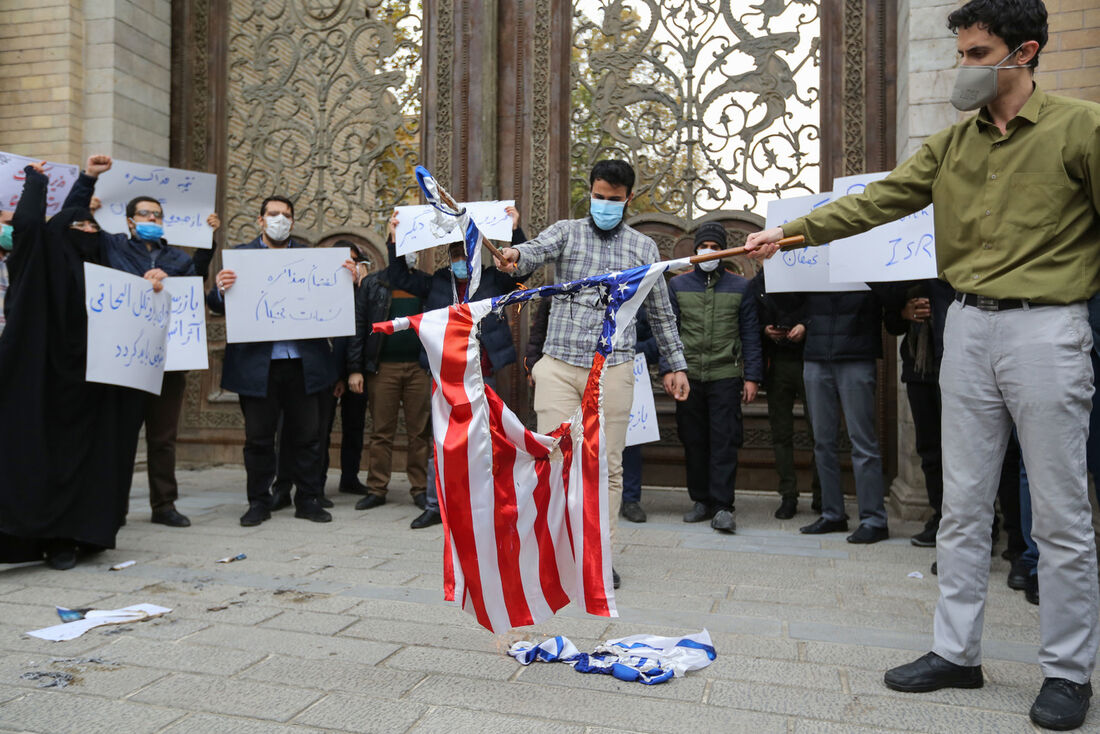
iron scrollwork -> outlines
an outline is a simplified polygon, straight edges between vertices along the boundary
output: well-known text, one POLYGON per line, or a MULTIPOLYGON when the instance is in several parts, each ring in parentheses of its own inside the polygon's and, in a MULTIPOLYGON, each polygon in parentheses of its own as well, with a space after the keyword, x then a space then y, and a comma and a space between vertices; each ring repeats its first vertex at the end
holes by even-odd
POLYGON ((252 238, 256 233, 257 204, 265 196, 280 192, 296 201, 296 235, 315 242, 336 230, 364 235, 380 232, 394 204, 416 201, 415 182, 409 174, 419 158, 422 22, 420 0, 231 0, 229 36, 229 89, 227 186, 228 232, 231 242, 252 238))
POLYGON ((689 220, 720 209, 759 210, 765 199, 814 192, 819 172, 820 27, 818 0, 761 0, 754 5, 708 0, 577 0, 574 7, 572 77, 571 155, 574 205, 584 205, 589 166, 602 157, 620 157, 633 161, 639 176, 637 211, 654 211, 689 220))

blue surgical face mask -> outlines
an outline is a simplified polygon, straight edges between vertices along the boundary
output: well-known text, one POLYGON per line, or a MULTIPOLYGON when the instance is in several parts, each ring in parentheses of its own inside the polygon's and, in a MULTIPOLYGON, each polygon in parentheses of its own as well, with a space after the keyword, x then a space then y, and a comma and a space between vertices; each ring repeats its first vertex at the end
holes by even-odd
POLYGON ((610 230, 617 226, 622 219, 625 206, 625 202, 621 201, 612 201, 604 199, 596 199, 594 198, 590 200, 590 213, 595 224, 602 230, 610 230))
POLYGON ((450 266, 452 272, 457 279, 464 280, 468 279, 468 266, 465 260, 453 261, 450 266))
POLYGON ((162 226, 154 222, 136 222, 135 229, 137 238, 146 241, 156 241, 161 239, 164 234, 164 230, 162 226))
POLYGON ((7 251, 11 251, 13 248, 13 238, 12 240, 13 226, 6 224, 0 224, 0 249, 7 251))

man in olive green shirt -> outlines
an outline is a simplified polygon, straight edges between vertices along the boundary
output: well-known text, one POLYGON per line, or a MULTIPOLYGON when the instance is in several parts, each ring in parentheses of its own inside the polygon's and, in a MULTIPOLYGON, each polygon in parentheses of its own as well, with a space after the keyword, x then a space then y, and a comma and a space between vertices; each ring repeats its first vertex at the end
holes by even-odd
POLYGON ((937 545, 940 597, 935 613, 933 653, 885 673, 886 686, 903 691, 930 691, 945 687, 981 687, 981 633, 988 580, 993 507, 1002 459, 1013 423, 1017 426, 1034 500, 1034 537, 1040 549, 1040 660, 1045 682, 1030 712, 1033 722, 1059 730, 1081 726, 1088 708, 1098 637, 1097 567, 1086 481, 1085 452, 1093 377, 1089 356, 1092 338, 1084 302, 1100 288, 1100 105, 1048 95, 1033 85, 1033 70, 1047 37, 1046 10, 1040 0, 974 0, 948 16, 963 61, 951 103, 963 110, 982 108, 978 114, 929 137, 919 151, 886 178, 793 222, 749 236, 746 246, 764 258, 775 253, 780 237, 801 234, 813 245, 852 235, 934 204, 939 274, 959 292, 947 316, 942 367, 944 500, 937 545))

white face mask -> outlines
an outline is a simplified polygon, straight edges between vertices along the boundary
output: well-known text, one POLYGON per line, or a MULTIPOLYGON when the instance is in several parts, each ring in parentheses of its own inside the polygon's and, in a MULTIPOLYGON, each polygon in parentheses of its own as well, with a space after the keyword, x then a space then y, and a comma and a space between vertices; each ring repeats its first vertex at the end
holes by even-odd
POLYGON ((282 242, 288 239, 292 226, 292 220, 282 214, 268 215, 264 217, 265 223, 265 231, 269 239, 275 242, 282 242))
MULTIPOLYGON (((717 269, 721 261, 718 259, 698 263, 698 267, 705 272, 712 272, 717 269)), ((698 255, 704 255, 713 253, 718 251, 711 248, 704 248, 699 249, 696 253, 698 255)))

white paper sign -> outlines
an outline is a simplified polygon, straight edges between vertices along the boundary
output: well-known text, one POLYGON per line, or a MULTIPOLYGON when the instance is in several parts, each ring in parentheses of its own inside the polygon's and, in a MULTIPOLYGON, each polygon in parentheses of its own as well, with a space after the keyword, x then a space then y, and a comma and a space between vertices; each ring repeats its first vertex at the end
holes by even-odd
POLYGON ((634 358, 634 385, 633 398, 625 445, 630 446, 660 440, 657 417, 647 361, 644 353, 638 352, 634 358))
MULTIPOLYGON (((824 244, 819 246, 780 251, 764 262, 766 288, 769 293, 868 290, 864 282, 839 283, 830 281, 830 244, 824 244)), ((777 227, 809 213, 814 209, 830 202, 833 196, 831 192, 821 194, 769 201, 766 220, 766 228, 777 227)))
POLYGON ((293 248, 289 249, 236 249, 223 252, 223 267, 235 271, 237 280, 225 293, 227 341, 231 343, 303 339, 354 335, 355 329, 353 275, 342 266, 348 255, 345 249, 321 248, 293 248))
MULTIPOLYGON (((396 254, 402 255, 440 245, 463 241, 465 232, 456 226, 450 229, 442 228, 436 223, 437 210, 428 205, 397 207, 398 223, 395 234, 396 254)), ((461 203, 478 228, 488 239, 510 242, 512 237, 512 220, 504 208, 515 204, 514 200, 461 203)), ((457 218, 441 215, 447 225, 457 218)))
POLYGON ((88 316, 86 381, 124 386, 156 394, 160 393, 165 364, 167 335, 171 316, 171 298, 166 289, 154 294, 151 282, 134 275, 89 263, 84 263, 85 279, 86 311, 88 316))
MULTIPOLYGON (((832 279, 857 280, 868 282, 879 282, 935 278, 938 274, 935 247, 933 208, 930 204, 923 210, 855 236, 834 241, 831 246, 830 275, 832 279)), ((870 182, 887 177, 889 172, 878 172, 834 179, 834 193, 838 196, 862 192, 870 182)))
POLYGON ((167 340, 166 371, 175 371, 208 368, 207 340, 203 281, 200 276, 167 277, 163 282, 172 299, 172 315, 167 340))
POLYGON ((99 176, 94 192, 104 205, 96 214, 97 221, 105 231, 116 233, 128 233, 125 211, 126 203, 138 196, 148 196, 160 202, 164 212, 165 239, 173 245, 208 249, 212 247, 212 228, 206 224, 207 217, 215 211, 217 177, 213 174, 114 160, 111 169, 99 176))
MULTIPOLYGON (((14 210, 22 194, 25 178, 24 168, 31 163, 39 163, 41 159, 33 159, 9 153, 0 152, 0 210, 14 210)), ((44 170, 49 179, 47 190, 47 216, 52 216, 58 212, 79 175, 79 166, 54 163, 46 163, 44 170)))

